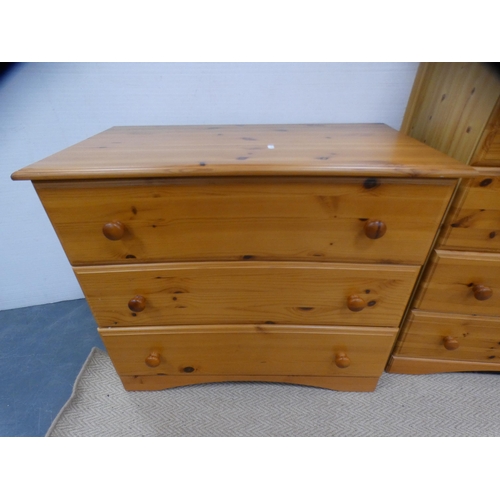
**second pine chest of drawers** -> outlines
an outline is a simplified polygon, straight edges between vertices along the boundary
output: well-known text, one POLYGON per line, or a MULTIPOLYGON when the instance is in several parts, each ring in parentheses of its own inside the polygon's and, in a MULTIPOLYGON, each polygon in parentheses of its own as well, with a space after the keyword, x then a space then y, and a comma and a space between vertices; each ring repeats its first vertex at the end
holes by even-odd
POLYGON ((254 380, 296 383, 342 390, 373 390, 386 364, 415 285, 460 178, 474 175, 473 170, 383 125, 260 126, 182 127, 115 127, 14 174, 15 179, 31 179, 69 259, 90 306, 111 359, 127 390, 150 390, 204 382, 236 380, 254 380))
POLYGON ((403 129, 411 136, 459 160, 474 166, 476 177, 462 182, 444 223, 425 273, 421 281, 388 368, 391 372, 420 374, 452 371, 500 371, 500 125, 500 77, 487 66, 477 63, 421 63, 405 116, 403 129))

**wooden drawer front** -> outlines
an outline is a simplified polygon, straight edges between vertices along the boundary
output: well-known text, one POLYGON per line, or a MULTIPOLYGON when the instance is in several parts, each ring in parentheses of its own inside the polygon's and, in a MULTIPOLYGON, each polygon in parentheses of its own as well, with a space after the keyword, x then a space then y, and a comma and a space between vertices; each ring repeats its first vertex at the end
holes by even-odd
POLYGON ((481 251, 500 252, 500 177, 484 176, 470 181, 471 183, 461 207, 450 221, 446 236, 441 246, 448 249, 481 250, 481 251))
POLYGON ((500 316, 500 255, 468 252, 453 252, 441 250, 437 250, 429 269, 428 275, 424 278, 419 297, 414 305, 418 309, 441 312, 500 316))
POLYGON ((450 315, 436 314, 420 311, 413 311, 405 329, 403 342, 399 354, 400 356, 431 358, 451 360, 466 360, 493 363, 500 363, 500 318, 459 315, 450 315))
POLYGON ((118 373, 122 375, 152 375, 157 374, 184 375, 291 375, 338 376, 380 376, 388 357, 396 330, 322 327, 310 327, 266 325, 217 325, 211 326, 166 327, 160 328, 98 329, 118 373))
POLYGON ((453 190, 456 181, 417 179, 413 180, 329 178, 234 178, 230 179, 199 179, 109 182, 35 183, 38 193, 70 260, 73 265, 125 262, 263 260, 383 262, 421 264, 426 256, 453 190), (379 220, 386 225, 386 234, 377 239, 371 239, 364 233, 365 223, 379 220), (116 240, 109 240, 103 234, 103 225, 117 222, 122 225, 116 240))
POLYGON ((326 263, 282 263, 239 262, 229 263, 148 264, 129 266, 102 266, 75 268, 77 276, 99 326, 117 326, 150 325, 272 323, 282 324, 398 326, 418 272, 419 267, 407 266, 330 264, 326 263), (129 301, 138 295, 145 298, 145 310, 133 312, 129 309, 129 301), (363 310, 355 312, 348 309, 348 302, 353 296, 358 297, 365 306, 363 310))

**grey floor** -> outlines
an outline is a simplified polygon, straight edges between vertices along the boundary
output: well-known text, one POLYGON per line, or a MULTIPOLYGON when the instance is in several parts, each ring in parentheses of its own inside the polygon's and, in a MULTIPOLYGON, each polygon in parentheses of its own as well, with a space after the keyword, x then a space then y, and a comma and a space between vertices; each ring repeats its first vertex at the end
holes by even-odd
POLYGON ((85 300, 81 299, 19 309, 0 311, 0 436, 44 436, 50 425, 71 394, 74 382, 93 346, 105 349, 96 330, 97 326, 85 300))

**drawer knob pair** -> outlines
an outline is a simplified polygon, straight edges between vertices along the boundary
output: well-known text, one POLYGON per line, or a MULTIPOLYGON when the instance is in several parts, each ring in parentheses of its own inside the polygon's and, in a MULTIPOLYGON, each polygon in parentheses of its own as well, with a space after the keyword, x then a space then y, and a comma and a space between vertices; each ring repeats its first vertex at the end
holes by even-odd
MULTIPOLYGON (((361 297, 357 295, 350 295, 347 300, 347 305, 348 309, 354 312, 358 312, 363 310, 367 305, 365 300, 361 297)), ((141 295, 137 295, 129 300, 128 305, 129 309, 134 312, 141 312, 145 310, 146 306, 146 298, 141 295)))
POLYGON ((475 299, 482 301, 487 300, 492 297, 493 292, 491 288, 487 286, 479 284, 475 284, 472 289, 475 299))
MULTIPOLYGON (((106 238, 114 241, 122 239, 125 234, 125 225, 119 221, 107 222, 103 227, 103 233, 106 238)), ((378 239, 385 235, 387 228, 386 224, 382 221, 376 220, 367 221, 364 226, 364 231, 366 236, 371 239, 378 239)))
POLYGON ((104 235, 107 239, 115 241, 122 239, 125 234, 125 230, 126 230, 125 226, 122 222, 118 221, 114 221, 107 223, 103 226, 102 230, 104 235))
MULTIPOLYGON (((161 358, 158 352, 153 351, 146 357, 145 362, 146 365, 152 368, 158 367, 161 362, 161 358)), ((350 360, 348 356, 343 352, 339 352, 335 358, 335 363, 337 367, 342 368, 346 368, 350 366, 350 360)), ((186 372, 190 372, 191 370, 185 369, 186 372)))

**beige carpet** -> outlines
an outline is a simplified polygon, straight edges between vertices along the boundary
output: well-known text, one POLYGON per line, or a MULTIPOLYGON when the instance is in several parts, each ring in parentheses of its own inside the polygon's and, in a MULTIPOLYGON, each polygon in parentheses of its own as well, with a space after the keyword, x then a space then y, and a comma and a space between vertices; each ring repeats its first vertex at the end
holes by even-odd
POLYGON ((254 382, 209 384, 149 392, 128 392, 124 390, 107 354, 99 349, 93 349, 75 384, 73 394, 47 432, 48 436, 327 436, 500 436, 500 375, 491 373, 442 374, 419 376, 383 374, 374 393, 348 393, 291 385, 254 382))

